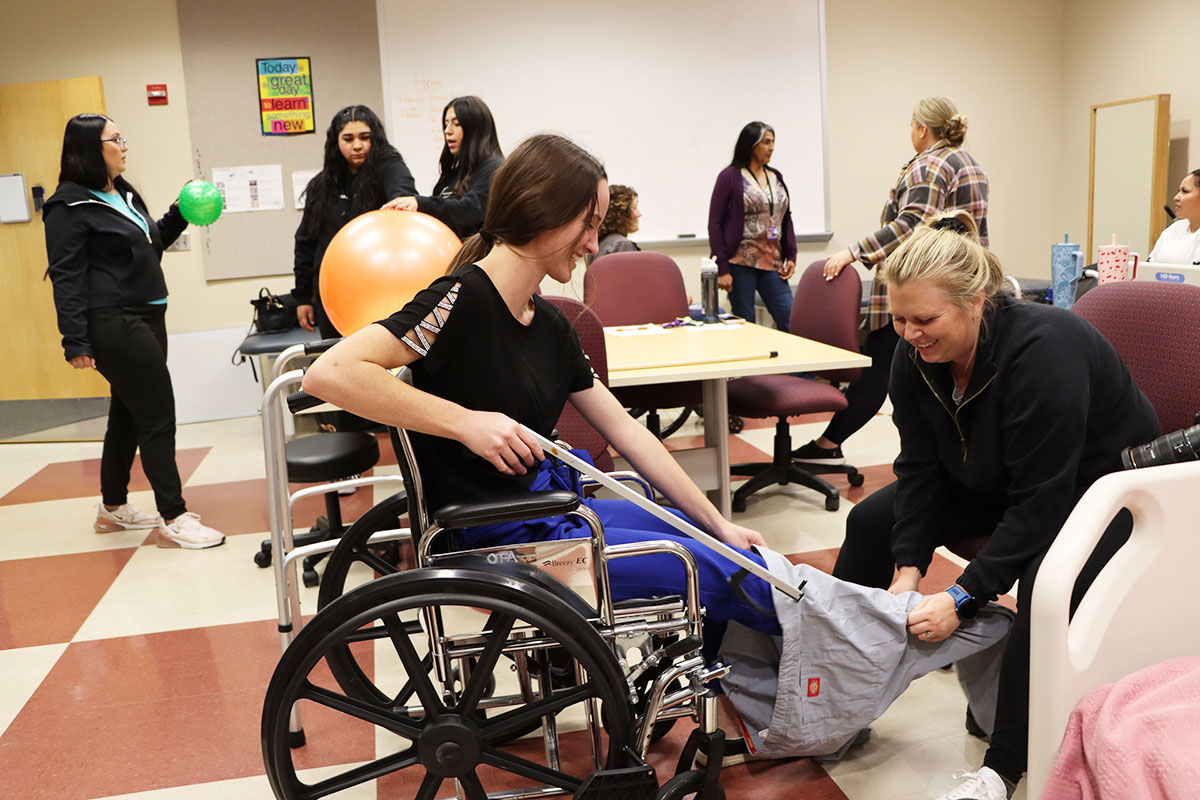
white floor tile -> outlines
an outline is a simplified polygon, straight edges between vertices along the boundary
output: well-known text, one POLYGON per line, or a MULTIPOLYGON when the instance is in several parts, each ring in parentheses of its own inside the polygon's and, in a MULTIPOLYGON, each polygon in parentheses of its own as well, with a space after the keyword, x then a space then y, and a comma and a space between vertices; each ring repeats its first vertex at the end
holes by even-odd
POLYGON ((0 736, 6 730, 66 649, 66 643, 14 649, 0 650, 0 686, 5 687, 0 694, 0 736))

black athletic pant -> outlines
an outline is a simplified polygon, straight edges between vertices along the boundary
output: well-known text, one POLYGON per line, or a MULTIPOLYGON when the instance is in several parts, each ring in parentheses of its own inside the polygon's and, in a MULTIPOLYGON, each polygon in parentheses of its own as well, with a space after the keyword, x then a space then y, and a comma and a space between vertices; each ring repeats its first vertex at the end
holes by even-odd
POLYGON ((854 433, 863 427, 878 412, 887 396, 890 371, 894 352, 900 339, 891 324, 867 333, 862 350, 863 354, 871 357, 872 364, 863 370, 859 378, 850 384, 845 393, 848 403, 847 407, 833 416, 822 435, 840 446, 854 433))
POLYGON ((175 455, 176 422, 173 389, 167 366, 167 335, 165 325, 166 304, 145 304, 115 308, 95 309, 89 313, 89 335, 97 368, 110 384, 111 402, 101 461, 101 491, 104 504, 114 506, 126 503, 131 469, 135 454, 140 449, 143 469, 154 492, 157 511, 165 519, 172 519, 186 511, 175 455))
MULTIPOLYGON (((1015 784, 1026 771, 1028 744, 1029 664, 1029 605, 1034 579, 1044 553, 1026 567, 1019 580, 1017 603, 1018 612, 1006 645, 1001 668, 995 726, 983 764, 1015 784)), ((891 553, 891 533, 894 522, 893 506, 896 484, 892 483, 856 504, 847 518, 847 532, 833 572, 834 576, 864 585, 886 588, 892 580, 895 563, 891 553)), ((940 522, 942 530, 961 532, 965 539, 993 529, 1004 511, 998 499, 963 494, 953 501, 940 522)), ((1132 516, 1123 509, 1113 520, 1075 582, 1070 608, 1072 614, 1099 571, 1128 539, 1132 529, 1132 516)))

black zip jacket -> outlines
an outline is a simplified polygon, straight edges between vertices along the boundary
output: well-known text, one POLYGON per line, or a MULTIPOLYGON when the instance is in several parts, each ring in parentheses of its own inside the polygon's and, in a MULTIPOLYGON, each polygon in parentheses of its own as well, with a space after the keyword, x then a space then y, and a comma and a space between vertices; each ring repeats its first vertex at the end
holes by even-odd
MULTIPOLYGON (((319 269, 327 247, 333 238, 351 219, 350 212, 354 197, 351 193, 353 176, 346 174, 338 188, 338 198, 329 208, 316 237, 310 233, 311 220, 313 206, 306 203, 294 241, 294 268, 295 282, 292 294, 299 305, 316 305, 319 269)), ((413 175, 399 154, 386 158, 379 166, 379 180, 382 185, 385 201, 404 196, 416 196, 416 190, 413 175)))
POLYGON ((1003 510, 989 541, 956 581, 975 597, 988 601, 1009 590, 1031 561, 1047 550, 1079 498, 1098 477, 1120 469, 1120 450, 1149 441, 1159 434, 1157 415, 1108 341, 1082 318, 1056 307, 1015 301, 1003 296, 979 341, 974 369, 959 407, 952 400, 953 381, 948 364, 926 364, 911 344, 900 342, 892 363, 890 390, 902 447, 893 467, 898 478, 892 551, 898 565, 928 568, 936 545, 972 532, 946 531, 953 518, 944 514, 948 501, 988 504, 1003 510))
POLYGON ((61 183, 44 205, 43 212, 48 259, 48 275, 52 280, 59 327, 66 359, 93 355, 88 335, 88 312, 93 309, 118 307, 164 299, 168 294, 161 263, 162 253, 188 225, 175 203, 159 221, 153 220, 140 196, 121 179, 118 189, 134 211, 146 219, 149 233, 116 209, 95 197, 83 186, 69 181, 61 183))
POLYGON ((455 197, 449 194, 458 177, 453 174, 440 176, 431 196, 421 196, 417 198, 418 210, 435 217, 447 225, 462 240, 480 231, 484 223, 493 175, 503 161, 497 157, 483 162, 470 177, 462 197, 455 197))

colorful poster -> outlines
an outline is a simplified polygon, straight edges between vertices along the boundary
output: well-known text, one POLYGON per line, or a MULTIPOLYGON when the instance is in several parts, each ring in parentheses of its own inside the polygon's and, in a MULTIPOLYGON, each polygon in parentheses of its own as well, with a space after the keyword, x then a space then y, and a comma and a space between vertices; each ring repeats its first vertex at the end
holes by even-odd
POLYGON ((309 58, 291 58, 257 59, 262 135, 289 135, 315 132, 312 81, 309 58))

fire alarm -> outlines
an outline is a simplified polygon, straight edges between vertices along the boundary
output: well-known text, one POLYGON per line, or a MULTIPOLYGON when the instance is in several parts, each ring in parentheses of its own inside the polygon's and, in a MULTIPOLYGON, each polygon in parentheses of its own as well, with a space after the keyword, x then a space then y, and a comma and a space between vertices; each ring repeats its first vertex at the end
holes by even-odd
POLYGON ((167 84, 150 84, 146 86, 148 104, 152 106, 157 105, 168 105, 168 99, 167 84))

